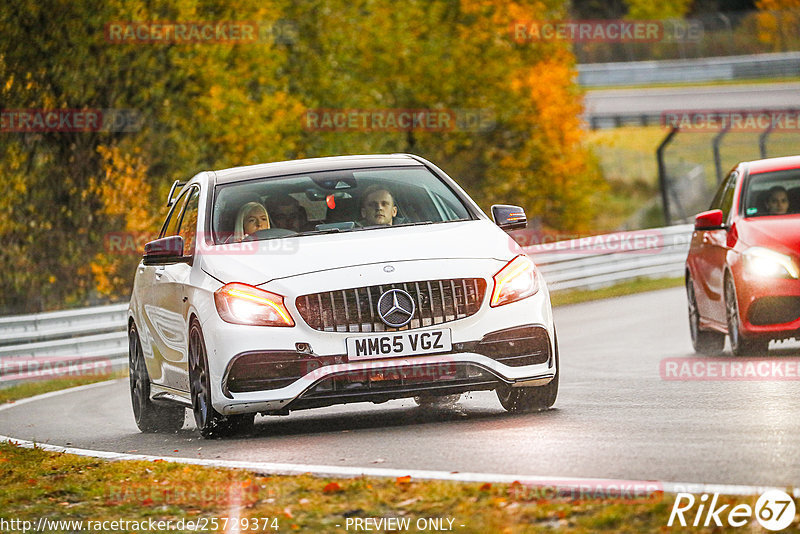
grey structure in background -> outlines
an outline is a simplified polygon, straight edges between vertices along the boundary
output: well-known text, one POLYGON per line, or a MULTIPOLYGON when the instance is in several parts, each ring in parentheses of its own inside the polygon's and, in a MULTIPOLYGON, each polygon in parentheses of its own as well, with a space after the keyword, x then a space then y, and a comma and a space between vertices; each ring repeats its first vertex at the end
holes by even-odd
POLYGON ((787 52, 782 53, 676 60, 647 61, 583 64, 578 65, 578 83, 584 88, 635 85, 725 81, 766 78, 790 78, 800 76, 800 52, 787 52))

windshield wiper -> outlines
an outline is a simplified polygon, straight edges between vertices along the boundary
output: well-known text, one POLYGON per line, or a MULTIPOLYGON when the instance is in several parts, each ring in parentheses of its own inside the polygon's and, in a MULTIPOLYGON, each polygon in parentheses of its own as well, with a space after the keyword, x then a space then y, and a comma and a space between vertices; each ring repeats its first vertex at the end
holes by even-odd
POLYGON ((397 224, 393 224, 392 227, 403 227, 412 226, 427 225, 434 224, 434 222, 432 221, 421 221, 419 222, 412 222, 397 224))
POLYGON ((344 229, 340 228, 326 228, 328 229, 308 231, 297 234, 299 236, 329 234, 334 233, 351 232, 357 228, 344 229))

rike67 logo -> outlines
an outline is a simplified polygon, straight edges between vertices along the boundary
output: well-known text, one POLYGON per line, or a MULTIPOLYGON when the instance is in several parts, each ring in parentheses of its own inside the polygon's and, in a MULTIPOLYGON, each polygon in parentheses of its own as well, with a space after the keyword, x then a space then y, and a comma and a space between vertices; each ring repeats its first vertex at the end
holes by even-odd
POLYGON ((709 495, 704 493, 698 500, 692 493, 678 493, 670 514, 667 526, 671 527, 676 524, 685 527, 689 526, 700 527, 741 527, 747 525, 754 517, 763 528, 772 531, 780 531, 789 527, 795 519, 796 506, 793 498, 781 490, 775 489, 764 492, 758 499, 754 508, 747 504, 720 504, 719 495, 715 492, 709 501, 709 495))

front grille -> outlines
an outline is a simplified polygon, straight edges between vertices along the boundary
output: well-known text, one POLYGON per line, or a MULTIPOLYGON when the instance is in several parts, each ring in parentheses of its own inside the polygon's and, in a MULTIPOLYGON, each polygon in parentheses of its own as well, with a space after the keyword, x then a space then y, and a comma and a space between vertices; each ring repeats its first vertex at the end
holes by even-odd
POLYGON ((411 366, 392 368, 369 369, 348 371, 331 375, 318 383, 301 396, 305 400, 322 397, 346 397, 366 394, 397 393, 412 393, 420 391, 459 387, 464 388, 497 383, 498 379, 486 370, 468 363, 441 362, 435 363, 416 364, 411 366))
POLYGON ((448 395, 474 391, 495 389, 502 382, 496 376, 481 367, 465 363, 441 362, 434 364, 420 364, 407 368, 376 369, 364 371, 349 371, 327 377, 286 406, 291 410, 327 406, 344 403, 359 402, 384 402, 391 399, 409 397, 419 395, 448 395))
POLYGON ((760 326, 783 324, 795 321, 800 317, 800 297, 786 296, 773 296, 771 297, 763 297, 756 300, 750 305, 748 312, 748 319, 753 325, 760 326))
POLYGON ((479 310, 486 291, 486 281, 480 278, 471 278, 410 282, 371 286, 304 295, 296 298, 296 306, 303 319, 312 329, 331 332, 378 332, 410 329, 436 325, 471 316, 479 310), (410 294, 416 305, 415 312, 409 324, 399 329, 388 327, 380 319, 377 313, 377 303, 381 295, 390 289, 402 289, 410 294))
POLYGON ((232 360, 225 374, 223 385, 225 391, 235 393, 272 390, 287 386, 321 366, 330 365, 343 362, 343 356, 335 356, 321 357, 289 351, 261 351, 240 354, 232 360))
POLYGON ((508 366, 516 367, 546 363, 550 358, 550 345, 549 334, 545 328, 538 326, 522 326, 495 332, 486 335, 478 344, 475 351, 491 358, 508 366))

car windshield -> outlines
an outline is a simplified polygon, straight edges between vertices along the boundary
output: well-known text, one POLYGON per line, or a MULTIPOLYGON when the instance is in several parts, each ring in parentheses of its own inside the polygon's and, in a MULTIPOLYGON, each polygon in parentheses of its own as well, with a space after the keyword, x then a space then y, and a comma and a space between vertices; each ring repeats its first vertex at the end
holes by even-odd
POLYGON ((215 192, 212 221, 215 244, 356 231, 402 226, 443 223, 474 218, 458 196, 441 180, 424 167, 384 167, 366 169, 329 171, 282 177, 272 177, 218 185, 215 192))
POLYGON ((800 213, 800 169, 785 170, 752 174, 748 178, 745 200, 745 217, 754 217, 800 213))

